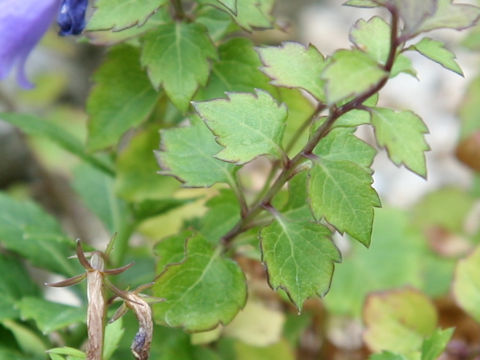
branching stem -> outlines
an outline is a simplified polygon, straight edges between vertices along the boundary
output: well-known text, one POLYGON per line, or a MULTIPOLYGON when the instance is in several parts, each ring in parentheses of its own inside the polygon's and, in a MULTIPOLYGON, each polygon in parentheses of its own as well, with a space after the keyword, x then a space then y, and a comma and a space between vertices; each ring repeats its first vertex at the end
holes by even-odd
MULTIPOLYGON (((360 108, 363 102, 378 92, 387 82, 396 57, 398 42, 398 25, 399 19, 397 9, 392 6, 389 10, 392 16, 391 27, 391 41, 389 53, 386 63, 383 67, 387 74, 374 86, 354 98, 345 104, 339 107, 335 105, 331 106, 329 110, 329 115, 327 119, 316 131, 301 151, 290 160, 265 194, 253 204, 242 218, 222 239, 223 245, 228 249, 235 237, 250 227, 250 223, 255 219, 257 215, 270 205, 273 198, 291 178, 296 174, 298 166, 302 164, 313 151, 317 144, 326 136, 327 136, 336 120, 349 111, 360 108)), ((317 110, 311 118, 318 116, 317 110)), ((273 171, 277 171, 274 166, 273 171)))

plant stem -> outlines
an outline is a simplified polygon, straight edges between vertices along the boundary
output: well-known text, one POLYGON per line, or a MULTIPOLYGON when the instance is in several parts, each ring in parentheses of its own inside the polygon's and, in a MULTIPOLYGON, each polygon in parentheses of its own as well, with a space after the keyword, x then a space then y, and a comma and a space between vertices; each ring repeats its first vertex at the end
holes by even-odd
MULTIPOLYGON (((259 200, 254 203, 243 217, 222 239, 224 245, 227 249, 235 237, 250 227, 250 223, 254 220, 257 215, 265 209, 265 207, 269 207, 271 202, 274 197, 282 188, 296 173, 297 167, 302 164, 313 151, 317 144, 326 136, 327 136, 336 120, 347 112, 361 107, 363 102, 379 91, 387 82, 396 57, 398 33, 398 14, 396 8, 390 6, 389 10, 392 16, 391 29, 391 41, 389 53, 387 60, 383 68, 387 73, 377 84, 340 107, 335 106, 331 106, 329 115, 327 119, 316 131, 301 151, 286 164, 280 174, 269 189, 259 200)), ((316 116, 323 108, 317 113, 313 115, 316 116)))

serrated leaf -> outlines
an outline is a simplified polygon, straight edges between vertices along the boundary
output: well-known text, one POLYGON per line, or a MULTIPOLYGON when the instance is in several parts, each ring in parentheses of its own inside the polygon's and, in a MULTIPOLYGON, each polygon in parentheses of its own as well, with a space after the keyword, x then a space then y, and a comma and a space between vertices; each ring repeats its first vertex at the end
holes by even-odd
POLYGON ((428 338, 424 340, 422 347, 422 351, 421 360, 437 360, 444 351, 454 332, 455 328, 450 328, 444 330, 440 329, 436 329, 434 333, 428 338))
POLYGON ((162 150, 156 152, 157 159, 160 165, 164 170, 164 174, 174 176, 185 184, 185 186, 196 187, 203 187, 210 186, 218 182, 224 182, 229 183, 233 182, 232 172, 234 169, 234 165, 218 160, 214 156, 223 148, 216 143, 214 137, 202 121, 196 117, 192 117, 191 121, 192 126, 166 130, 161 132, 162 144, 162 150))
POLYGON ((388 0, 395 4, 404 23, 402 34, 409 36, 415 34, 419 28, 425 21, 427 19, 435 13, 437 9, 437 4, 438 0, 425 0, 421 1, 415 0, 388 0))
POLYGON ((162 6, 166 5, 168 1, 166 0, 144 0, 140 2, 134 0, 100 0, 95 3, 96 9, 87 26, 87 31, 104 30, 111 29, 116 31, 130 27, 138 24, 139 26, 145 23, 149 17, 153 14, 162 6))
POLYGON ((390 27, 382 18, 375 16, 366 21, 363 19, 358 20, 350 32, 350 39, 357 47, 367 53, 379 63, 384 65, 388 57, 390 46, 390 27))
POLYGON ((113 48, 108 54, 106 60, 94 75, 95 85, 92 90, 87 101, 87 112, 89 116, 88 129, 89 133, 87 146, 91 151, 100 149, 116 144, 124 133, 130 128, 138 125, 147 119, 158 100, 159 95, 152 87, 147 75, 140 67, 139 50, 131 46, 124 45, 113 48))
POLYGON ((340 161, 345 160, 350 161, 367 168, 372 164, 376 151, 375 149, 354 135, 354 129, 348 128, 337 128, 332 130, 329 134, 318 143, 314 150, 314 154, 318 156, 321 159, 325 159, 333 161, 340 161))
POLYGON ((329 289, 334 269, 334 262, 341 262, 341 255, 329 237, 331 233, 325 226, 305 221, 291 221, 287 218, 279 215, 272 224, 262 229, 260 234, 262 253, 262 261, 266 264, 270 286, 275 290, 282 289, 287 293, 298 309, 302 309, 305 300, 315 295, 324 296, 329 289))
POLYGON ((272 79, 272 85, 294 88, 300 88, 306 90, 320 101, 324 101, 325 97, 321 75, 325 66, 325 60, 322 54, 312 45, 306 47, 301 44, 292 42, 286 42, 279 46, 272 46, 256 48, 264 65, 261 69, 264 73, 272 79))
MULTIPOLYGON (((129 201, 142 202, 146 205, 152 205, 156 204, 150 200, 157 199, 156 205, 160 204, 160 200, 165 200, 164 204, 168 204, 168 200, 179 187, 179 183, 172 178, 158 175, 158 165, 153 151, 158 148, 160 137, 157 126, 147 128, 143 131, 137 133, 131 140, 127 147, 118 154, 116 164, 115 191, 119 196, 129 201)), ((148 208, 145 206, 140 206, 144 209, 148 208)), ((135 210, 143 210, 139 208, 135 210)))
POLYGON ((333 104, 352 96, 360 94, 368 90, 378 83, 386 76, 386 72, 380 68, 375 60, 365 53, 359 50, 339 50, 333 55, 323 73, 322 78, 326 83, 326 94, 328 104, 333 104))
POLYGON ((437 313, 435 307, 431 301, 419 291, 409 288, 403 289, 371 294, 367 299, 364 307, 364 321, 366 325, 366 331, 364 334, 364 339, 366 343, 371 350, 376 352, 386 350, 409 356, 421 349, 422 343, 424 338, 432 335, 435 329, 437 321, 437 313))
POLYGON ((173 327, 182 327, 188 331, 203 331, 211 329, 220 323, 225 324, 229 323, 240 309, 244 306, 246 299, 246 290, 245 277, 242 271, 236 263, 222 256, 220 248, 213 249, 205 238, 199 234, 188 240, 186 260, 180 264, 168 267, 157 279, 153 289, 155 295, 166 299, 165 301, 154 305, 155 318, 159 323, 173 327))
POLYGON ((480 267, 480 247, 477 247, 475 251, 468 257, 459 261, 456 268, 455 277, 453 284, 453 293, 458 304, 463 309, 478 322, 480 322, 480 272, 478 271, 480 267))
POLYGON ((170 99, 183 113, 188 109, 190 101, 199 85, 205 86, 210 72, 209 59, 215 59, 217 56, 215 47, 208 36, 204 27, 200 24, 180 22, 160 26, 154 31, 150 32, 144 37, 141 58, 142 65, 146 67, 152 84, 157 89, 162 85, 170 99))
POLYGON ((194 103, 195 109, 205 121, 207 125, 217 137, 216 141, 225 148, 215 155, 222 160, 242 164, 250 161, 258 156, 270 154, 276 157, 283 157, 283 152, 281 145, 283 133, 287 116, 287 110, 285 105, 279 105, 271 95, 264 91, 256 90, 255 94, 241 93, 230 93, 227 100, 221 99, 194 103))
POLYGON ((74 252, 74 242, 66 237, 62 231, 57 221, 34 203, 27 201, 18 201, 4 194, 0 194, 0 243, 5 249, 19 253, 25 258, 30 261, 32 265, 46 269, 63 275, 72 276, 77 274, 80 268, 76 263, 66 258, 74 252))
POLYGON ((318 219, 323 217, 341 233, 345 232, 368 247, 370 241, 374 212, 373 207, 380 207, 380 201, 376 192, 371 186, 373 182, 370 171, 351 161, 335 161, 324 159, 315 160, 309 174, 309 185, 310 205, 314 216, 318 219))
POLYGON ((436 11, 432 16, 427 18, 417 32, 424 32, 441 28, 450 28, 460 30, 470 27, 477 21, 480 15, 480 8, 469 4, 454 4, 452 0, 438 0, 438 3, 436 11))
POLYGON ((376 137, 379 145, 387 149, 390 159, 397 165, 403 164, 412 171, 424 177, 426 176, 426 165, 424 152, 430 149, 424 138, 424 134, 428 133, 428 129, 423 122, 417 115, 410 111, 396 111, 385 108, 374 108, 371 110, 372 116, 372 124, 374 125, 376 137))
POLYGON ((17 302, 17 306, 20 312, 22 319, 27 320, 34 320, 38 328, 45 334, 49 333, 56 330, 61 329, 69 325, 79 323, 84 323, 86 320, 86 308, 81 308, 52 302, 36 297, 23 297, 21 301, 17 302))
POLYGON ((426 57, 438 63, 442 66, 462 76, 464 75, 460 67, 455 60, 455 54, 447 49, 445 47, 444 43, 434 40, 430 38, 424 38, 419 42, 411 47, 413 48, 426 57))
POLYGON ((269 91, 274 91, 273 86, 269 85, 269 78, 259 70, 261 63, 259 58, 253 47, 253 43, 248 38, 234 38, 218 46, 219 60, 213 63, 211 76, 206 87, 199 90, 196 96, 196 100, 207 100, 217 98, 225 97, 225 92, 252 92, 257 88, 263 89, 269 91))
POLYGON ((58 145, 65 150, 92 164, 94 166, 107 173, 113 174, 113 170, 111 164, 103 159, 93 155, 87 154, 81 141, 72 134, 62 129, 53 123, 31 115, 14 113, 0 113, 0 119, 18 127, 26 133, 32 136, 39 136, 47 138, 58 145))
POLYGON ((155 254, 159 256, 157 263, 157 272, 163 272, 168 264, 179 263, 183 261, 185 257, 185 250, 187 240, 193 237, 193 232, 190 230, 186 230, 174 235, 163 239, 155 245, 155 254))

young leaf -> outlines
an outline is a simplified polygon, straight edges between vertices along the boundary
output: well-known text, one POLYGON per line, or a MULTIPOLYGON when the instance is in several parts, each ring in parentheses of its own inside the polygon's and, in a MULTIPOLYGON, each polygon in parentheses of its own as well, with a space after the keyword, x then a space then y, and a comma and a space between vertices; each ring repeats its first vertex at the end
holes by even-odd
POLYGON ((169 266, 157 279, 153 289, 155 295, 166 299, 166 301, 154 305, 154 312, 157 322, 173 327, 182 327, 188 331, 203 331, 214 328, 220 323, 226 324, 230 322, 239 310, 244 306, 246 299, 246 287, 244 274, 235 262, 221 256, 221 248, 213 249, 205 238, 200 235, 196 235, 187 242, 187 254, 185 260, 181 264, 169 266))
POLYGON ((322 54, 312 45, 305 47, 299 43, 289 42, 285 42, 280 47, 274 46, 256 48, 264 65, 261 69, 264 73, 272 79, 272 84, 278 86, 304 89, 320 101, 325 101, 325 97, 321 75, 325 66, 325 60, 322 54))
POLYGON ((221 99, 194 103, 195 109, 205 121, 207 125, 217 137, 217 142, 226 147, 215 156, 222 160, 242 164, 250 161, 258 156, 269 154, 279 158, 283 156, 281 145, 287 114, 286 105, 279 105, 271 95, 264 91, 256 90, 255 94, 241 93, 230 93, 227 100, 221 99))
POLYGON ((188 127, 182 127, 174 129, 165 130, 161 132, 162 144, 162 149, 156 152, 157 159, 160 165, 164 170, 163 174, 174 176, 185 184, 185 186, 196 187, 203 187, 210 186, 218 182, 233 183, 233 177, 232 172, 235 166, 219 160, 213 157, 223 148, 216 143, 214 137, 202 121, 196 117, 192 117, 191 121, 192 125, 188 127))
POLYGON ((317 219, 324 218, 341 232, 345 232, 368 247, 370 242, 374 212, 373 207, 380 207, 380 201, 376 192, 371 186, 373 182, 370 171, 351 161, 340 160, 336 161, 325 158, 313 161, 313 166, 310 172, 308 185, 312 212, 317 219))
POLYGON ((133 0, 100 0, 95 3, 96 9, 87 26, 87 31, 104 30, 111 29, 115 31, 121 30, 138 24, 139 26, 145 23, 149 17, 153 14, 162 6, 167 4, 169 0, 144 0, 140 2, 133 0))
POLYGON ((384 78, 386 74, 370 56, 359 50, 339 50, 333 55, 323 73, 322 77, 326 82, 326 94, 328 104, 333 104, 349 97, 360 94, 368 90, 384 78))
POLYGON ((402 163, 408 168, 421 176, 426 177, 425 151, 430 150, 424 138, 424 134, 428 132, 428 129, 419 117, 411 111, 396 111, 385 108, 374 108, 371 110, 372 116, 372 124, 374 125, 377 140, 380 146, 386 147, 390 158, 394 163, 398 165, 402 163))
POLYGON ((57 144, 65 150, 75 155, 103 171, 110 174, 114 174, 114 171, 111 164, 103 159, 93 155, 87 154, 81 141, 73 135, 59 127, 53 123, 31 115, 14 113, 0 113, 0 118, 5 121, 20 128, 24 132, 32 136, 40 136, 45 137, 57 144))
POLYGON ((462 309, 463 309, 478 322, 480 322, 480 273, 478 270, 480 267, 480 247, 477 247, 475 251, 468 257, 459 261, 456 268, 456 275, 453 284, 453 291, 456 301, 462 309))
POLYGON ((422 347, 422 351, 421 360, 437 360, 444 351, 454 332, 455 328, 451 328, 443 330, 437 328, 434 333, 428 338, 424 340, 422 347))
POLYGON ((76 275, 79 271, 79 266, 74 262, 66 258, 74 252, 74 242, 66 237, 62 231, 57 221, 34 203, 25 201, 18 201, 4 194, 0 194, 0 243, 4 248, 18 253, 31 262, 33 266, 41 267, 54 272, 68 276, 76 275))
POLYGON ((38 328, 45 334, 49 333, 56 330, 61 329, 69 325, 79 323, 84 323, 86 320, 86 308, 80 308, 52 302, 36 297, 24 297, 16 304, 21 314, 22 319, 27 320, 34 320, 38 328))
POLYGON ((140 66, 138 49, 131 46, 124 45, 113 48, 107 55, 107 59, 94 76, 95 85, 92 90, 87 102, 87 112, 89 116, 88 128, 89 132, 87 147, 91 150, 98 150, 116 144, 124 132, 146 120, 158 100, 159 95, 152 87, 147 76, 140 66))
POLYGON ((433 334, 437 321, 437 315, 435 307, 427 297, 414 289, 406 288, 399 290, 388 291, 381 293, 375 293, 368 296, 364 308, 364 321, 366 325, 366 331, 364 334, 364 339, 366 343, 371 350, 376 352, 386 350, 402 354, 408 357, 421 349, 423 339, 433 334))
POLYGON ((270 85, 268 77, 259 70, 261 63, 259 58, 253 47, 253 43, 248 38, 234 38, 218 46, 219 60, 213 63, 211 76, 206 87, 199 90, 196 96, 196 101, 225 97, 225 92, 253 92, 257 88, 266 90, 271 92, 276 91, 274 87, 270 85))
POLYGON ((262 261, 266 264, 268 273, 269 283, 274 290, 283 289, 289 296, 299 310, 303 307, 304 300, 315 295, 324 296, 329 290, 334 268, 334 262, 341 262, 341 256, 338 250, 330 239, 330 231, 325 226, 305 221, 298 222, 290 220, 282 215, 278 215, 273 223, 262 230, 260 235, 262 252, 262 261))
POLYGON ((438 0, 438 3, 436 11, 432 16, 427 18, 417 32, 425 32, 436 29, 443 28, 450 28, 460 30, 470 27, 477 21, 480 15, 480 8, 467 4, 454 4, 452 0, 438 0))
POLYGON ((423 38, 420 42, 412 46, 413 48, 426 57, 438 63, 444 67, 455 72, 463 77, 463 72, 455 60, 455 54, 450 51, 446 49, 443 43, 429 38, 423 38))
POLYGON ((349 128, 335 128, 325 138, 321 140, 314 150, 314 154, 318 156, 321 159, 325 159, 333 161, 340 161, 345 160, 353 162, 363 167, 367 168, 372 164, 376 151, 375 149, 354 135, 355 129, 349 128))
POLYGON ((158 89, 162 85, 170 99, 183 113, 188 109, 189 103, 199 85, 205 86, 210 72, 208 59, 217 59, 216 49, 208 36, 204 27, 200 24, 181 22, 159 26, 156 30, 149 33, 144 37, 141 59, 142 65, 146 67, 152 84, 158 89))

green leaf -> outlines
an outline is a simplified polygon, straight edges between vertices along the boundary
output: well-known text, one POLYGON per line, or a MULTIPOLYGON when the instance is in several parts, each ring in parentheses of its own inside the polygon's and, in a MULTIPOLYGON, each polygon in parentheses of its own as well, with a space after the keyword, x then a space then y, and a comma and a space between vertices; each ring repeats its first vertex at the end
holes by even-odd
POLYGON ((74 190, 80 195, 85 204, 103 223, 108 231, 112 234, 116 232, 121 236, 127 225, 127 220, 129 216, 129 211, 125 202, 115 196, 114 189, 114 179, 111 177, 102 173, 85 163, 75 166, 73 173, 74 174, 73 185, 74 190))
POLYGON ((217 142, 226 148, 215 155, 222 160, 242 164, 250 161, 258 156, 268 154, 281 158, 283 154, 281 143, 287 115, 286 105, 279 105, 271 95, 264 91, 256 90, 255 94, 241 93, 230 93, 227 100, 221 99, 194 103, 195 109, 205 121, 207 125, 217 137, 217 142))
POLYGON ((89 134, 87 145, 90 151, 101 149, 116 144, 124 133, 130 128, 138 125, 147 119, 158 100, 159 95, 152 87, 146 74, 140 67, 139 50, 131 46, 121 45, 110 50, 105 61, 94 76, 95 85, 92 90, 87 102, 87 112, 89 116, 88 130, 89 134))
POLYGON ((463 73, 460 67, 455 60, 455 54, 447 49, 445 47, 444 43, 434 40, 430 38, 424 38, 419 42, 411 47, 413 48, 426 57, 438 63, 444 67, 455 72, 463 77, 463 73))
POLYGON ((29 354, 37 356, 43 358, 47 349, 44 340, 28 327, 20 324, 12 320, 4 320, 2 323, 3 327, 7 328, 12 333, 20 348, 23 352, 29 354))
MULTIPOLYGON (((85 353, 77 349, 65 346, 66 347, 56 348, 50 349, 47 351, 52 358, 52 360, 53 360, 57 359, 51 355, 66 355, 68 360, 81 360, 86 358, 86 357, 85 353)), ((63 359, 63 357, 60 358, 63 359)))
POLYGON ((347 6, 358 7, 371 8, 381 6, 376 1, 372 0, 349 0, 343 4, 347 6))
POLYGON ((384 65, 388 57, 390 48, 390 27, 381 17, 376 16, 366 21, 363 19, 358 20, 350 32, 350 39, 359 49, 364 51, 380 64, 384 65))
POLYGON ((115 192, 121 197, 127 200, 137 202, 143 201, 144 205, 139 204, 141 207, 148 204, 153 205, 156 203, 147 200, 158 199, 165 199, 171 197, 175 191, 179 188, 178 182, 171 178, 158 175, 158 165, 153 151, 157 149, 160 139, 157 126, 147 127, 144 131, 136 133, 126 148, 118 154, 116 163, 117 173, 115 180, 115 192))
POLYGON ((400 16, 404 22, 404 26, 402 34, 406 36, 413 36, 426 20, 434 14, 437 9, 437 4, 438 0, 425 0, 421 1, 415 0, 381 0, 387 2, 393 2, 399 11, 400 16))
POLYGON ((437 328, 434 333, 428 338, 424 340, 422 347, 422 351, 421 360, 437 360, 444 351, 454 332, 455 328, 451 328, 443 330, 437 328))
POLYGON ((370 171, 351 161, 334 161, 325 158, 313 161, 313 166, 310 171, 309 184, 310 203, 314 216, 318 219, 323 217, 341 233, 345 232, 368 247, 370 241, 374 212, 373 207, 380 207, 380 201, 376 192, 371 186, 373 182, 370 171))
POLYGON ((333 161, 340 161, 344 160, 353 162, 363 167, 367 168, 372 164, 376 151, 375 149, 354 135, 355 129, 349 128, 335 128, 326 137, 321 140, 314 150, 314 154, 318 156, 321 159, 325 159, 333 161))
MULTIPOLYGON (((24 355, 17 351, 9 348, 0 347, 0 358, 3 360, 29 360, 44 359, 44 357, 35 357, 33 359, 31 355, 24 355)), ((59 359, 62 360, 64 359, 59 359)))
MULTIPOLYGON (((234 15, 237 11, 237 0, 217 0, 217 2, 229 9, 234 15)), ((238 1, 242 1, 243 0, 238 0, 238 1)))
POLYGON ((468 257, 459 261, 456 268, 456 275, 453 284, 453 293, 458 304, 463 309, 478 322, 480 322, 480 273, 478 270, 480 267, 480 247, 477 247, 475 251, 468 257))
POLYGON ((171 101, 182 111, 186 111, 193 96, 199 85, 205 86, 210 72, 208 59, 216 59, 217 55, 215 47, 206 33, 206 29, 201 24, 179 22, 173 24, 161 25, 154 31, 148 33, 144 38, 141 56, 141 62, 147 69, 151 82, 157 89, 162 85, 171 101))
POLYGON ((192 117, 191 122, 191 126, 165 130, 161 132, 162 143, 161 150, 156 152, 157 159, 163 169, 163 174, 175 177, 189 187, 203 187, 210 186, 218 182, 233 183, 233 177, 232 173, 235 167, 231 164, 218 160, 214 156, 223 148, 216 143, 214 137, 202 121, 196 117, 192 117))
POLYGON ((86 309, 52 302, 36 297, 25 297, 16 303, 21 314, 22 319, 27 320, 34 320, 38 328, 45 334, 49 333, 56 330, 61 329, 69 325, 79 323, 85 323, 86 319, 86 309))
POLYGON ((386 75, 385 71, 380 68, 375 60, 365 53, 359 50, 339 50, 333 55, 323 73, 322 79, 326 81, 326 89, 327 101, 329 105, 333 104, 352 96, 355 96, 367 91, 381 81, 386 75))
POLYGON ((154 312, 157 322, 173 327, 182 327, 188 331, 203 331, 214 328, 220 323, 226 324, 230 322, 239 310, 244 306, 246 299, 246 291, 245 276, 237 264, 221 255, 221 248, 213 249, 205 238, 199 234, 188 240, 186 260, 182 263, 168 267, 157 280, 153 288, 154 295, 162 297, 167 300, 154 306, 154 312))
POLYGON ((306 90, 320 101, 325 101, 325 96, 323 88, 323 83, 320 78, 325 66, 325 60, 322 54, 312 45, 306 47, 301 44, 292 42, 287 42, 278 47, 274 46, 256 48, 264 65, 261 69, 264 73, 272 79, 273 85, 291 88, 300 88, 306 90))
POLYGON ((334 278, 329 294, 325 297, 324 302, 329 313, 341 316, 360 317, 365 298, 368 293, 409 285, 421 288, 422 282, 423 266, 425 258, 422 248, 424 244, 424 240, 420 232, 413 231, 409 226, 409 218, 407 213, 396 209, 383 209, 375 209, 375 217, 373 227, 371 245, 369 249, 354 243, 342 263, 336 266, 334 278))
POLYGON ((136 221, 140 222, 153 217, 164 214, 181 206, 192 202, 195 198, 189 199, 182 199, 170 198, 168 199, 148 200, 144 200, 138 203, 132 204, 132 210, 136 221))
POLYGON ((436 11, 432 16, 427 18, 423 23, 418 32, 424 32, 441 28, 450 28, 460 30, 470 27, 477 21, 480 15, 480 8, 467 4, 454 4, 452 0, 438 0, 438 3, 436 11))
POLYGON ((211 76, 206 87, 199 90, 196 96, 196 100, 207 100, 217 98, 225 97, 225 92, 253 92, 257 88, 263 89, 271 92, 276 90, 273 86, 269 85, 269 78, 259 70, 261 63, 259 58, 253 47, 253 43, 248 38, 234 38, 218 46, 219 60, 213 63, 211 76))
POLYGON ((215 42, 220 41, 226 37, 226 35, 238 29, 237 25, 233 21, 229 13, 222 10, 216 7, 208 6, 201 6, 197 12, 195 22, 204 25, 208 30, 211 39, 215 42))
POLYGON ((399 165, 402 163, 408 168, 421 176, 426 177, 425 151, 430 150, 424 138, 424 134, 428 132, 428 129, 423 122, 417 115, 410 111, 396 111, 385 108, 372 108, 372 123, 375 128, 375 132, 377 140, 380 146, 386 147, 390 158, 395 164, 399 165))
POLYGON ((393 353, 388 351, 384 351, 384 352, 377 354, 372 354, 369 358, 369 360, 408 360, 402 355, 393 353))
POLYGON ((53 123, 31 115, 26 114, 8 113, 0 113, 0 118, 5 121, 20 128, 24 132, 32 136, 38 136, 45 137, 57 144, 61 147, 66 150, 105 172, 111 174, 115 173, 110 163, 109 163, 96 156, 90 155, 85 152, 82 142, 73 135, 65 131, 53 123))
POLYGON ((155 247, 155 252, 159 257, 157 264, 157 272, 161 272, 165 270, 166 266, 170 264, 179 263, 183 261, 185 257, 185 251, 186 245, 188 240, 193 237, 193 232, 190 230, 186 230, 174 235, 166 238, 157 243, 155 247))
POLYGON ((80 267, 73 261, 66 258, 74 253, 74 242, 66 237, 62 231, 58 222, 35 204, 27 201, 18 201, 4 194, 0 194, 0 242, 5 249, 18 253, 30 261, 32 265, 65 275, 70 276, 76 275, 79 271, 80 267))
POLYGON ((103 351, 103 360, 109 360, 117 349, 121 341, 125 331, 123 324, 122 319, 119 319, 112 323, 108 324, 105 328, 105 342, 104 340, 105 345, 103 351))
POLYGON ((261 234, 262 261, 266 264, 267 268, 269 283, 274 290, 282 289, 286 292, 300 311, 306 299, 315 295, 324 296, 329 290, 334 268, 334 262, 341 262, 341 255, 329 237, 331 233, 325 226, 305 221, 291 221, 285 217, 278 215, 272 224, 262 229, 261 234))
POLYGON ((133 0, 100 0, 95 3, 96 10, 87 25, 87 31, 102 30, 112 29, 112 30, 116 31, 137 25, 141 25, 145 23, 149 17, 153 14, 162 6, 166 5, 169 1, 165 0, 144 0, 140 2, 133 0))
POLYGON ((209 200, 206 204, 209 209, 202 219, 199 231, 212 245, 217 245, 222 236, 226 234, 240 219, 240 211, 237 198, 233 191, 222 189, 220 194, 209 200))
POLYGON ((375 352, 386 350, 405 355, 410 356, 421 349, 424 338, 432 335, 435 330, 437 319, 437 314, 436 309, 432 302, 424 295, 419 291, 409 288, 405 288, 400 290, 395 290, 372 294, 366 299, 364 310, 364 321, 366 325, 366 330, 364 334, 364 339, 369 348, 375 352))

